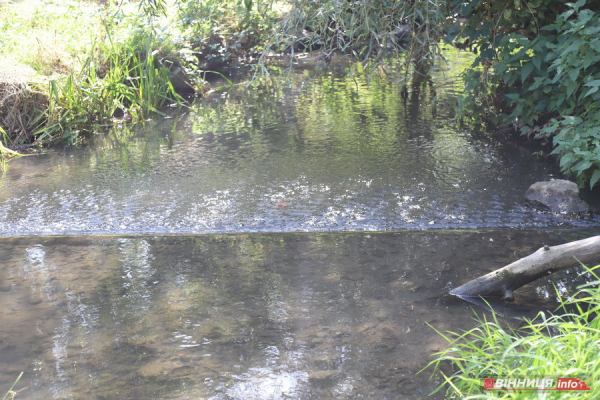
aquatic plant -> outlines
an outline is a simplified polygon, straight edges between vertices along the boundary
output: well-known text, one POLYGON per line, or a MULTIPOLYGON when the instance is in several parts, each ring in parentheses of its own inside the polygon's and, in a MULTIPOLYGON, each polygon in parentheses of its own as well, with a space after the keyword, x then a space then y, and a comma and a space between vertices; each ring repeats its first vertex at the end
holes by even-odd
POLYGON ((5 400, 9 398, 14 399, 16 395, 19 392, 16 392, 13 390, 14 388, 21 378, 23 374, 23 372, 21 372, 11 387, 1 400, 5 400))
MULTIPOLYGON (((449 348, 439 353, 436 359, 429 364, 444 377, 445 383, 438 388, 436 392, 445 388, 447 396, 451 398, 472 399, 531 399, 531 391, 503 391, 485 392, 483 385, 484 378, 500 378, 513 379, 517 378, 572 377, 584 379, 591 389, 590 391, 569 391, 565 396, 571 399, 588 399, 600 397, 600 387, 597 383, 600 375, 600 318, 597 318, 600 307, 600 280, 593 270, 587 271, 594 276, 594 281, 581 286, 576 294, 561 301, 558 314, 549 316, 542 312, 535 320, 527 320, 524 326, 519 329, 514 329, 499 320, 494 312, 490 320, 484 316, 478 319, 479 323, 477 327, 463 333, 450 332, 449 336, 440 333, 450 344, 449 348), (455 371, 452 375, 448 376, 442 372, 441 367, 445 363, 449 363, 455 371)), ((561 396, 566 392, 557 392, 561 396)))
POLYGON ((0 127, 0 136, 3 140, 0 140, 0 170, 4 172, 6 169, 6 163, 8 160, 22 156, 21 154, 5 147, 2 142, 10 142, 8 136, 2 127, 0 127))

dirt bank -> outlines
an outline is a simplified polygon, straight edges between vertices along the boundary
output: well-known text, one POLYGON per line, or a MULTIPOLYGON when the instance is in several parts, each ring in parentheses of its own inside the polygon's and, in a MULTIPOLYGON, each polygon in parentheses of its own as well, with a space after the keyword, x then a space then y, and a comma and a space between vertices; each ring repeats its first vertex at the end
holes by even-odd
POLYGON ((37 87, 43 81, 32 68, 25 65, 19 64, 12 60, 0 59, 0 126, 5 132, 3 139, 4 144, 10 147, 33 142, 33 133, 42 126, 44 113, 48 106, 48 96, 37 87))

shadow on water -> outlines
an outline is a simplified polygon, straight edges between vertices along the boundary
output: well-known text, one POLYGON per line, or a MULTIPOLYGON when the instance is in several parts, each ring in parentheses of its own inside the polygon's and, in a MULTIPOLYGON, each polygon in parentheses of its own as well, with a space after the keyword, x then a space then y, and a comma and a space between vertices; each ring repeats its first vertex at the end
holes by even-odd
MULTIPOLYGON (((289 233, 182 236, 17 237, 0 239, 0 322, 0 387, 7 388, 21 370, 26 372, 19 385, 21 399, 162 398, 187 399, 359 399, 421 399, 441 382, 428 379, 431 371, 416 375, 446 343, 432 330, 459 332, 475 325, 470 304, 442 295, 451 288, 532 252, 544 243, 554 244, 582 237, 586 232, 475 231, 465 232, 432 231, 424 232, 367 233, 289 233)), ((529 305, 528 311, 555 307, 555 295, 543 296, 553 290, 549 282, 516 291, 517 301, 529 305)))

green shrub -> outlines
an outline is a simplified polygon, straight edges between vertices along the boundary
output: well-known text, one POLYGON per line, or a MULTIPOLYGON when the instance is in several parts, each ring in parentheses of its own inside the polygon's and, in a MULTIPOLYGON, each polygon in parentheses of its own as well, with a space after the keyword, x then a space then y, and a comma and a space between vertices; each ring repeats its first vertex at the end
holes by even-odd
POLYGON ((460 10, 473 18, 460 32, 456 28, 449 38, 462 43, 468 41, 478 52, 478 57, 472 70, 466 74, 468 96, 462 99, 465 110, 473 113, 491 110, 497 114, 488 114, 492 123, 509 123, 518 128, 523 135, 551 140, 564 172, 575 176, 581 187, 588 182, 591 188, 600 180, 600 111, 598 104, 600 96, 600 15, 595 1, 586 8, 586 0, 571 3, 540 0, 525 3, 518 0, 494 2, 488 16, 482 9, 485 3, 478 1, 463 3, 460 10), (465 9, 464 4, 472 6, 465 9))
POLYGON ((507 48, 519 46, 517 52, 495 65, 496 73, 503 75, 503 81, 510 88, 506 95, 508 105, 512 110, 509 117, 521 125, 521 133, 552 139, 554 146, 553 154, 558 154, 563 171, 574 175, 581 185, 588 181, 591 188, 600 180, 600 112, 598 105, 600 81, 600 14, 588 9, 579 9, 585 4, 583 0, 569 6, 569 10, 559 15, 554 24, 546 25, 541 29, 543 33, 533 40, 519 38, 515 44, 510 44, 506 37, 501 44, 507 48), (520 86, 513 85, 520 80, 520 86))

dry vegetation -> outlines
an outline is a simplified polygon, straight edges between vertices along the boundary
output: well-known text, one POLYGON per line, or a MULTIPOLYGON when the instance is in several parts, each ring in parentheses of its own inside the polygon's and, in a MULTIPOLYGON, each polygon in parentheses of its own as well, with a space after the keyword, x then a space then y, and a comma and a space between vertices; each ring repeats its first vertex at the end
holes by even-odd
POLYGON ((30 67, 20 64, 6 65, 6 60, 2 60, 4 61, 0 66, 0 125, 10 136, 8 143, 15 143, 26 142, 29 135, 39 128, 44 111, 47 107, 48 101, 47 95, 36 87, 35 81, 37 73, 30 67))
POLYGON ((44 114, 48 106, 48 83, 50 79, 58 79, 62 76, 74 73, 81 69, 82 55, 88 51, 95 37, 100 33, 98 28, 102 12, 101 6, 93 2, 84 3, 77 1, 47 1, 43 2, 30 0, 15 2, 0 0, 0 92, 0 131, 3 145, 17 148, 34 140, 33 134, 44 125, 44 114))

